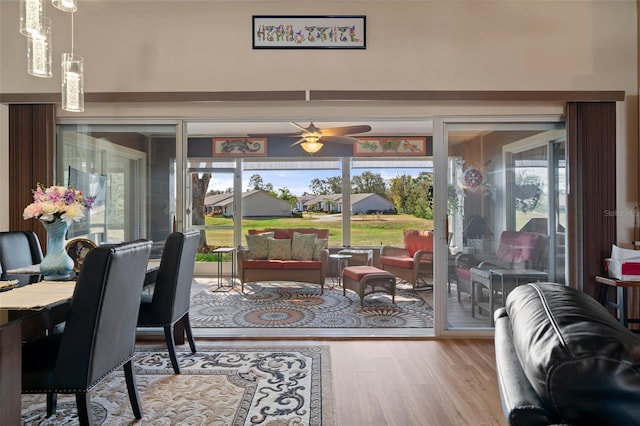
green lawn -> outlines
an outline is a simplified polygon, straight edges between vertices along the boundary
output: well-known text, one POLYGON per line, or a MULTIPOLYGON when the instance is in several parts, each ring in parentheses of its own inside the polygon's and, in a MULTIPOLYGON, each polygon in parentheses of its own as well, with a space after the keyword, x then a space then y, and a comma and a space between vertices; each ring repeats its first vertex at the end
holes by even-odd
MULTIPOLYGON (((430 230, 433 226, 433 221, 421 219, 411 216, 400 214, 396 215, 372 215, 354 216, 351 220, 351 246, 402 245, 402 229, 421 229, 430 230)), ((329 246, 342 246, 342 220, 340 215, 332 215, 330 219, 326 215, 315 213, 310 217, 305 213, 304 218, 277 218, 243 219, 242 231, 244 236, 249 229, 264 228, 318 228, 329 229, 330 233, 329 246)), ((233 244, 231 230, 208 230, 207 235, 207 241, 210 246, 229 246, 233 244)), ((207 226, 232 226, 232 219, 217 217, 206 217, 207 226)))

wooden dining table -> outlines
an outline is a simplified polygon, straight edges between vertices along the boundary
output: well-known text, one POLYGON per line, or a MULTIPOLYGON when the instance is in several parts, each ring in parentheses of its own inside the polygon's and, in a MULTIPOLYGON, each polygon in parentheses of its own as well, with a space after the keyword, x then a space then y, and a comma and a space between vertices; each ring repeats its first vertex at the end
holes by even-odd
MULTIPOLYGON (((21 424, 21 408, 22 342, 41 335, 55 325, 64 322, 69 310, 71 297, 75 288, 75 281, 49 282, 40 280, 36 274, 24 271, 23 275, 30 275, 31 279, 21 280, 15 285, 0 286, 0 417, 2 425, 12 426, 21 424)), ((155 283, 160 261, 152 258, 148 263, 145 278, 145 288, 155 283)), ((15 281, 19 271, 6 271, 0 278, 0 284, 15 281)))

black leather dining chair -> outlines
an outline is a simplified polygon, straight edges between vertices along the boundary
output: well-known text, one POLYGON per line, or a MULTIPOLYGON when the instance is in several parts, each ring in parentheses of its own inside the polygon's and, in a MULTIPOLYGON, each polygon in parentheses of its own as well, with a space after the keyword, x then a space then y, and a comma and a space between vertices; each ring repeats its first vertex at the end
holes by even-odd
POLYGON ((142 411, 136 387, 133 363, 135 344, 136 323, 151 243, 147 241, 137 241, 109 247, 98 247, 87 254, 72 297, 64 331, 24 343, 22 349, 22 394, 47 394, 47 418, 55 412, 57 394, 75 394, 80 425, 92 425, 90 407, 90 391, 113 371, 123 365, 127 389, 134 414, 137 419, 142 418, 142 411))
POLYGON ((190 295, 193 276, 195 258, 198 247, 200 232, 196 230, 185 232, 174 232, 168 236, 163 250, 159 269, 152 295, 143 294, 138 320, 138 327, 160 327, 164 329, 165 338, 172 366, 176 374, 181 374, 175 351, 174 327, 177 322, 182 322, 192 353, 197 352, 191 329, 189 319, 190 295))
POLYGON ((42 262, 43 254, 40 242, 37 235, 32 231, 6 231, 0 233, 0 273, 2 273, 2 279, 18 279, 21 285, 29 283, 31 279, 29 275, 10 275, 5 271, 13 269, 36 265, 42 262))

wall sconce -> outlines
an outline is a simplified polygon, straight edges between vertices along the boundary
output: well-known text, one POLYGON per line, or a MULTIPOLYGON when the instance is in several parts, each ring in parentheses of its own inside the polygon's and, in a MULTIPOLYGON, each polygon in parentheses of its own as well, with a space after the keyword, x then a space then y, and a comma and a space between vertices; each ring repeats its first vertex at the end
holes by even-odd
POLYGON ((43 0, 20 0, 20 33, 25 36, 38 35, 38 34, 42 35, 45 15, 44 11, 45 5, 43 0))
POLYGON ((51 19, 44 17, 43 32, 42 34, 32 34, 27 37, 28 41, 27 48, 27 70, 29 74, 37 77, 48 78, 52 78, 51 59, 52 42, 51 31, 51 19))

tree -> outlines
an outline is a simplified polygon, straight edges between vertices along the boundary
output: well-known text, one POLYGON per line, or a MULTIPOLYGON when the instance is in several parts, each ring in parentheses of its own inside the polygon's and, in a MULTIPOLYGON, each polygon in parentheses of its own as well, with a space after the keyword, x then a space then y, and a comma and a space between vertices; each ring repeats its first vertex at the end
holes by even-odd
POLYGON ((352 178, 351 187, 353 193, 374 193, 382 196, 386 198, 386 185, 384 180, 380 174, 366 171, 352 178))
POLYGON ((250 177, 248 184, 248 190, 262 190, 264 186, 264 184, 263 180, 261 176, 257 174, 255 174, 250 177))
POLYGON ((309 187, 313 195, 321 195, 338 194, 342 193, 342 180, 341 176, 336 176, 323 179, 316 178, 312 179, 309 187))
MULTIPOLYGON (((203 173, 201 178, 199 178, 197 173, 191 173, 192 181, 192 210, 191 214, 192 220, 192 225, 203 226, 205 225, 205 197, 211 177, 211 173, 203 173)), ((206 235, 205 231, 203 228, 200 232, 199 248, 203 248, 207 246, 206 235)))
POLYGON ((295 195, 291 193, 289 189, 285 187, 286 188, 281 188, 278 190, 280 194, 277 197, 288 202, 292 207, 296 204, 298 199, 295 195))
POLYGON ((413 179, 410 175, 400 175, 390 179, 388 187, 388 198, 392 200, 398 212, 407 213, 407 201, 409 196, 409 192, 413 179))

